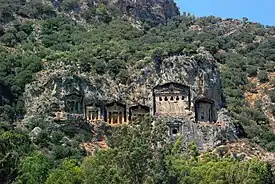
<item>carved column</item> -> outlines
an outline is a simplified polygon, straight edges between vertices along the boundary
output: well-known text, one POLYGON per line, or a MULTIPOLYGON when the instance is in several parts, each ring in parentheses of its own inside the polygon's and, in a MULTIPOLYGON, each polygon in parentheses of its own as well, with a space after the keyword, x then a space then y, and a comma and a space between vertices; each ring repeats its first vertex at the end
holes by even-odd
POLYGON ((110 113, 111 115, 110 119, 111 117, 111 124, 115 123, 114 122, 113 116, 113 112, 110 113))
POLYGON ((73 101, 72 103, 73 107, 72 108, 72 112, 75 113, 76 111, 76 105, 77 107, 76 101, 73 101))
POLYGON ((106 111, 107 115, 106 113, 107 118, 107 122, 109 125, 109 117, 110 119, 109 115, 109 111, 107 109, 106 111))
POLYGON ((81 111, 80 106, 80 102, 76 102, 77 104, 77 112, 79 113, 81 111))
POLYGON ((98 118, 96 119, 100 120, 101 118, 101 113, 99 108, 98 111, 98 118))
POLYGON ((122 114, 121 119, 122 117, 121 121, 121 124, 124 123, 124 116, 125 116, 124 112, 120 113, 122 114))

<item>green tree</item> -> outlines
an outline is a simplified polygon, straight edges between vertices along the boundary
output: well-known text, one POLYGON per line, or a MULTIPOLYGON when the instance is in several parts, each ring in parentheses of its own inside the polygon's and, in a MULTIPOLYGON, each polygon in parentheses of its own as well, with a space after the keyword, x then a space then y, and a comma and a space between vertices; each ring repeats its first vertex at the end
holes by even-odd
MULTIPOLYGON (((97 183, 106 184, 130 184, 131 180, 127 174, 126 176, 125 170, 124 168, 118 167, 117 163, 119 155, 118 154, 118 150, 116 150, 110 149, 112 150, 101 151, 97 152, 93 157, 89 157, 85 159, 83 163, 82 168, 84 175, 84 183, 87 184, 99 184, 97 183)), ((120 160, 120 162, 128 162, 125 160, 120 160)))
POLYGON ((77 162, 78 161, 74 160, 65 159, 58 168, 51 171, 50 170, 49 176, 46 181, 45 184, 78 184, 83 183, 83 174, 82 170, 78 165, 77 167, 77 162))
POLYGON ((48 173, 51 167, 51 164, 48 158, 41 153, 39 152, 35 152, 26 157, 20 162, 19 171, 19 175, 16 180, 17 183, 35 184, 39 183, 43 183, 45 182, 48 175, 48 173))
POLYGON ((230 158, 219 158, 215 155, 211 153, 205 153, 202 157, 198 158, 197 150, 195 149, 194 145, 190 144, 188 149, 183 153, 182 142, 180 138, 175 144, 172 150, 171 155, 166 156, 167 169, 169 170, 170 178, 170 182, 185 183, 212 184, 211 183, 227 184, 252 183, 272 183, 272 172, 268 164, 260 161, 255 160, 251 160, 247 162, 238 161, 230 158))
POLYGON ((21 157, 25 155, 30 151, 32 150, 32 148, 29 140, 28 135, 11 130, 7 129, 3 126, 1 127, 0 142, 0 171, 1 175, 0 176, 0 181, 1 183, 5 183, 9 181, 13 181, 17 175, 19 162, 21 157))

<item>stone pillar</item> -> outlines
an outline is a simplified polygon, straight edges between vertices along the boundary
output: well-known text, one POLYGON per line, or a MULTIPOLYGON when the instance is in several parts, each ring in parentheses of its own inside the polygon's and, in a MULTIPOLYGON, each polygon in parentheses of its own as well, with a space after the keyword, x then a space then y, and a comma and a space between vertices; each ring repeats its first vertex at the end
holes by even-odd
POLYGON ((113 112, 111 112, 111 124, 113 124, 113 119, 114 121, 113 116, 113 112))
POLYGON ((87 120, 91 120, 91 112, 89 111, 87 111, 87 120))
POLYGON ((106 111, 107 115, 106 113, 107 118, 107 122, 109 125, 109 117, 110 119, 109 115, 109 111, 107 109, 106 111))
POLYGON ((98 111, 98 118, 96 119, 101 120, 101 113, 99 108, 98 111))
POLYGON ((77 112, 79 113, 81 111, 80 106, 80 102, 76 102, 77 104, 77 109, 78 107, 77 112))
POLYGON ((73 106, 73 113, 76 112, 76 105, 77 107, 76 101, 74 101, 72 102, 73 106))
POLYGON ((117 118, 117 124, 121 124, 122 121, 120 120, 122 120, 120 116, 120 112, 119 111, 117 118))

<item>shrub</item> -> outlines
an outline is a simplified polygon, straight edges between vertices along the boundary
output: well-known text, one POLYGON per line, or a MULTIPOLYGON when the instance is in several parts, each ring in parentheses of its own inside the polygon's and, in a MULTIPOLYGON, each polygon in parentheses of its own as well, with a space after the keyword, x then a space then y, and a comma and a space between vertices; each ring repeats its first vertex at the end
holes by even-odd
MULTIPOLYGON (((265 67, 268 72, 273 72, 274 71, 274 67, 275 67, 275 62, 268 62, 267 64, 265 64, 265 67)), ((273 56, 275 58, 275 54, 273 54, 273 56)), ((271 56, 270 56, 271 57, 271 56)), ((275 60, 275 59, 274 59, 275 60)))
POLYGON ((273 78, 270 80, 270 84, 273 86, 271 87, 275 87, 275 78, 273 78))
POLYGON ((0 27, 0 37, 4 35, 5 34, 5 30, 1 25, 0 27))
POLYGON ((249 83, 246 85, 246 89, 250 92, 257 92, 256 87, 257 84, 255 83, 249 83))
POLYGON ((64 0, 61 5, 62 9, 65 11, 74 11, 79 9, 79 5, 77 0, 64 0))
POLYGON ((275 103, 275 89, 273 89, 273 90, 269 92, 269 96, 272 102, 275 103))
POLYGON ((275 116, 275 105, 271 105, 270 108, 273 115, 275 116))
POLYGON ((258 75, 258 78, 261 83, 263 83, 268 81, 268 75, 266 71, 265 70, 261 70, 258 75))
POLYGON ((254 107, 259 110, 261 110, 262 106, 262 100, 258 100, 254 103, 254 107))
POLYGON ((62 144, 61 143, 61 139, 66 135, 64 133, 60 131, 55 131, 57 132, 53 132, 51 135, 51 141, 56 145, 62 144))
POLYGON ((248 76, 251 77, 257 76, 257 67, 253 66, 248 66, 247 71, 248 76))

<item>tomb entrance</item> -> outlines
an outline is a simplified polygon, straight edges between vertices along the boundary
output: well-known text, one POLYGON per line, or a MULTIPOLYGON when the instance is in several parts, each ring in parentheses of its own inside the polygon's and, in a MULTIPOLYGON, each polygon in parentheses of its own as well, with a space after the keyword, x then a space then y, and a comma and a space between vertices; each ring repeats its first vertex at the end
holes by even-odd
POLYGON ((173 116, 177 117, 179 116, 181 117, 187 114, 188 111, 190 111, 191 102, 190 101, 190 89, 188 86, 180 84, 174 83, 168 83, 166 84, 157 86, 153 89, 154 101, 154 115, 161 116, 173 116))
POLYGON ((102 118, 102 116, 101 107, 97 105, 93 104, 94 105, 90 105, 86 106, 86 120, 89 121, 94 121, 101 120, 102 118))
POLYGON ((142 116, 148 113, 150 113, 150 108, 146 106, 140 105, 136 106, 134 106, 130 107, 129 112, 129 119, 130 121, 142 116))
POLYGON ((200 98, 195 101, 195 118, 197 122, 213 122, 214 120, 214 101, 211 100, 206 98, 200 98))
POLYGON ((106 110, 105 117, 105 121, 109 124, 113 125, 117 124, 121 124, 127 121, 126 116, 126 105, 125 105, 115 102, 116 103, 107 104, 105 107, 105 112, 106 110))
POLYGON ((182 122, 168 122, 167 125, 169 128, 169 135, 171 139, 172 137, 172 139, 182 134, 182 122))
POLYGON ((82 114, 83 112, 83 103, 82 105, 83 97, 81 95, 73 94, 66 96, 65 99, 65 109, 67 113, 76 114, 82 114))

